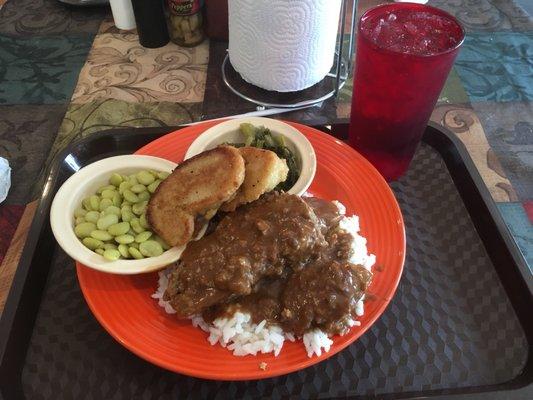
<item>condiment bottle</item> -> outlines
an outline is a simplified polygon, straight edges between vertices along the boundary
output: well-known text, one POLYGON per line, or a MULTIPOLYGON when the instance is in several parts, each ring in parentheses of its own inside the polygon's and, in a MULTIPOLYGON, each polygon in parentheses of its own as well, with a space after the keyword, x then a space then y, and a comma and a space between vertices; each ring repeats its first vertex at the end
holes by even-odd
POLYGON ((203 21, 201 10, 203 4, 203 0, 167 0, 169 19, 168 28, 170 39, 177 44, 181 46, 190 47, 196 46, 204 40, 203 21))
POLYGON ((135 17, 140 44, 144 47, 149 48, 158 48, 164 46, 169 42, 169 38, 165 18, 163 0, 131 0, 135 17))
POLYGON ((136 24, 132 6, 131 0, 110 0, 110 4, 113 17, 115 25, 118 29, 125 30, 130 30, 135 28, 136 24))

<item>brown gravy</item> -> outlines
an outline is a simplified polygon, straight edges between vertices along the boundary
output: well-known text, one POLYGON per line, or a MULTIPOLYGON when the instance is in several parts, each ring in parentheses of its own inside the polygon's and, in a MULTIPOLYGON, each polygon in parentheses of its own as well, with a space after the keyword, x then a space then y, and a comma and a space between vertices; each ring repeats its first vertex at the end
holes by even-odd
POLYGON ((232 313, 237 309, 250 313, 254 322, 258 323, 263 320, 280 324, 285 330, 300 335, 316 327, 331 333, 338 333, 347 329, 349 319, 355 317, 355 305, 364 293, 371 281, 371 273, 362 267, 349 263, 352 236, 338 227, 338 222, 342 217, 333 203, 315 198, 301 198, 295 195, 271 193, 225 216, 211 234, 198 241, 189 244, 176 269, 172 272, 165 297, 181 317, 201 313, 206 320, 211 321, 218 317, 232 313))

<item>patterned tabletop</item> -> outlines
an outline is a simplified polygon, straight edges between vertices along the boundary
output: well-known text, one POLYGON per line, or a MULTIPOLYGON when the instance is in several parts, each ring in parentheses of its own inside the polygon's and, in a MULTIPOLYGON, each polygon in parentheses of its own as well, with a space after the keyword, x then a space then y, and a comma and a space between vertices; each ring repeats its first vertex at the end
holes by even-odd
MULTIPOLYGON (((129 127, 173 126, 188 122, 253 111, 254 106, 241 100, 224 87, 220 75, 220 66, 228 43, 207 41, 192 49, 169 44, 159 49, 146 49, 140 46, 135 31, 120 31, 115 28, 108 7, 82 8, 68 7, 55 0, 0 0, 0 49, 0 156, 7 158, 12 166, 12 187, 7 199, 0 205, 0 311, 3 306, 35 208, 47 167, 56 153, 74 140, 108 128, 129 127)), ((429 4, 445 9, 457 17, 467 30, 466 40, 431 119, 453 131, 466 146, 529 265, 533 267, 533 18, 513 0, 430 0, 429 4)), ((282 118, 310 124, 332 124, 348 121, 351 98, 351 85, 349 81, 337 99, 326 102, 322 107, 283 114, 282 118)), ((369 7, 384 2, 377 0, 359 0, 358 13, 369 7)))

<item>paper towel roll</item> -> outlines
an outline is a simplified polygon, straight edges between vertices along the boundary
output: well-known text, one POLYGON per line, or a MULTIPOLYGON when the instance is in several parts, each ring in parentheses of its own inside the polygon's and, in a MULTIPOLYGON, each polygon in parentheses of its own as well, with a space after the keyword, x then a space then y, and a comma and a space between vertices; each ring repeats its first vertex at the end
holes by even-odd
POLYGON ((283 92, 298 91, 309 87, 321 81, 331 69, 333 65, 341 0, 229 0, 228 6, 229 22, 229 55, 232 66, 247 82, 268 90, 283 92))

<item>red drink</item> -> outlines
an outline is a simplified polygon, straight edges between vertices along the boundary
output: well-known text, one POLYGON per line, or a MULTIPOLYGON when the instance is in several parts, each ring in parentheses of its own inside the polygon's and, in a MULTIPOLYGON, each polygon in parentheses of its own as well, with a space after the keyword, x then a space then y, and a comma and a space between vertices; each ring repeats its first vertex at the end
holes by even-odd
POLYGON ((364 155, 382 174, 389 181, 399 178, 407 169, 427 124, 464 38, 464 31, 455 18, 443 11, 424 5, 409 3, 381 5, 367 11, 360 20, 357 41, 357 53, 354 77, 354 95, 352 105, 349 138, 350 144, 364 155))

